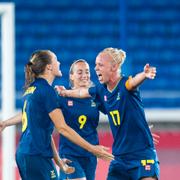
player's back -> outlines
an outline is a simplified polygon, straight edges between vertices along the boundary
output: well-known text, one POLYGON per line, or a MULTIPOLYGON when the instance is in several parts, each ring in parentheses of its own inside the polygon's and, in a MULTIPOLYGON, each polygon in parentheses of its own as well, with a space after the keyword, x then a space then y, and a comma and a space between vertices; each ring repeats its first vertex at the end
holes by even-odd
POLYGON ((23 123, 22 134, 19 145, 19 149, 22 153, 29 154, 40 154, 43 156, 52 156, 51 143, 51 135, 54 127, 52 122, 48 114, 51 110, 56 108, 57 106, 57 98, 56 94, 54 90, 48 83, 45 79, 39 78, 34 81, 26 91, 24 94, 23 99, 24 103, 23 112, 23 123), (51 99, 54 98, 54 100, 51 99))

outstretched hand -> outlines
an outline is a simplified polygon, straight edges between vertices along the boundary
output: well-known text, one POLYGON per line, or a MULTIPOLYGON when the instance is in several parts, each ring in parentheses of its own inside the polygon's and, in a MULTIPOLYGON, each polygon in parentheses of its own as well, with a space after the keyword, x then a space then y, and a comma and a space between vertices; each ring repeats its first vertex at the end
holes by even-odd
POLYGON ((4 122, 5 121, 0 121, 0 133, 4 130, 6 126, 4 122))
POLYGON ((159 140, 160 136, 154 133, 151 133, 153 138, 153 142, 155 145, 159 144, 159 140))
POLYGON ((61 159, 60 162, 60 168, 65 172, 63 173, 69 174, 73 173, 75 170, 75 168, 71 166, 67 165, 73 161, 68 160, 70 159, 63 158, 65 159, 61 159))
MULTIPOLYGON (((151 134, 153 138, 153 142, 156 146, 159 142, 160 136, 156 134, 151 132, 151 134)), ((153 125, 151 125, 149 126, 150 130, 153 128, 153 125)))
POLYGON ((64 86, 60 86, 56 85, 55 88, 55 89, 58 93, 60 96, 66 97, 66 88, 64 86))
POLYGON ((144 71, 146 78, 153 79, 155 78, 156 74, 156 68, 154 67, 152 67, 148 64, 147 63, 144 67, 144 71))
POLYGON ((101 145, 96 145, 95 148, 95 152, 94 153, 97 157, 102 159, 108 161, 114 160, 114 156, 112 154, 108 152, 109 148, 101 145))

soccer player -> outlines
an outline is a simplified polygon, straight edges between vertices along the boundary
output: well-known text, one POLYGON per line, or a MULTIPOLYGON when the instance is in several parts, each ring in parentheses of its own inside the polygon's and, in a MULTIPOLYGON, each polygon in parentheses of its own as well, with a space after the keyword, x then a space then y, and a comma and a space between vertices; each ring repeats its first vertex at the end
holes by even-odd
POLYGON ((51 136, 53 129, 54 124, 60 134, 61 134, 73 142, 84 148, 95 155, 103 159, 109 160, 113 159, 113 155, 107 152, 105 147, 101 146, 92 145, 79 136, 76 132, 65 123, 64 118, 61 111, 58 106, 57 96, 56 93, 51 85, 55 77, 60 77, 62 72, 58 69, 60 64, 57 59, 56 55, 52 52, 48 50, 40 50, 33 53, 29 61, 26 66, 25 72, 26 76, 26 81, 25 86, 26 90, 23 96, 23 100, 24 104, 22 111, 22 133, 21 137, 16 153, 16 159, 19 171, 21 176, 23 180, 27 180, 42 179, 40 180, 58 179, 56 170, 53 163, 51 159, 55 153, 54 149, 52 149, 53 143, 51 136))
POLYGON ((115 48, 107 48, 100 52, 96 58, 96 64, 95 69, 100 83, 95 86, 88 89, 86 88, 81 88, 73 90, 69 90, 61 89, 61 95, 71 97, 80 97, 82 98, 91 96, 96 98, 96 101, 101 102, 104 106, 108 115, 110 125, 114 140, 112 150, 115 159, 111 161, 108 174, 107 180, 157 180, 159 177, 159 164, 151 133, 146 120, 143 106, 138 87, 145 79, 154 79, 156 74, 156 68, 150 66, 146 64, 143 71, 134 77, 126 77, 121 74, 121 67, 125 59, 126 54, 123 50, 115 48))
MULTIPOLYGON (((99 110, 103 111, 102 110, 100 104, 100 103, 95 102, 93 98, 87 98, 83 99, 77 98, 72 98, 59 96, 59 104, 65 119, 66 123, 72 128, 88 142, 95 145, 99 144, 97 130, 96 130, 98 125, 99 119, 99 110)), ((71 166, 75 167, 76 171, 71 174, 67 174, 61 171, 59 178, 61 180, 67 179, 80 180, 95 180, 95 174, 97 163, 97 158, 92 154, 68 140, 67 138, 62 135, 60 137, 59 148, 60 158, 66 158, 72 161, 71 166)), ((74 62, 71 66, 69 76, 71 87, 73 89, 81 88, 83 87, 87 88, 91 87, 92 83, 90 80, 90 71, 88 63, 84 59, 79 59, 74 62)))

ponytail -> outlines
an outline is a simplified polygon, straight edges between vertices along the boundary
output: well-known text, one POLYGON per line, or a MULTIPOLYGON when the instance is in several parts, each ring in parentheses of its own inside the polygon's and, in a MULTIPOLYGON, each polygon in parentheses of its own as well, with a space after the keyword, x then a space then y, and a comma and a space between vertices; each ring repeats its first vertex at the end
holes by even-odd
POLYGON ((52 60, 51 62, 53 52, 52 52, 49 50, 39 50, 37 51, 36 51, 32 54, 28 63, 26 64, 25 69, 25 82, 24 89, 26 90, 29 86, 38 76, 43 74, 47 65, 52 63, 52 60))
POLYGON ((35 74, 32 70, 33 63, 32 62, 28 62, 25 67, 25 84, 24 89, 26 90, 29 86, 34 80, 35 78, 35 74))

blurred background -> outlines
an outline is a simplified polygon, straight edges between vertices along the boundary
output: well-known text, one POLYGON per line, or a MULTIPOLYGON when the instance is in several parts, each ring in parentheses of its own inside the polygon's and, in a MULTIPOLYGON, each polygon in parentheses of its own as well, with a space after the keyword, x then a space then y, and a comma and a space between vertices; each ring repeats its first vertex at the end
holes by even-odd
MULTIPOLYGON (((112 47, 121 48, 126 51, 127 57, 123 67, 123 73, 126 75, 134 75, 138 72, 143 70, 144 65, 147 63, 157 68, 157 76, 155 80, 148 80, 140 87, 147 117, 149 124, 155 124, 152 131, 160 135, 160 142, 157 146, 161 170, 161 180, 179 179, 180 175, 178 171, 180 168, 180 1, 174 0, 163 0, 159 1, 141 0, 104 0, 100 1, 94 0, 34 0, 28 1, 21 0, 7 1, 0 2, 0 6, 5 3, 13 3, 15 8, 14 16, 15 20, 14 26, 15 32, 15 50, 15 61, 14 65, 15 69, 15 112, 20 111, 21 105, 21 98, 23 93, 24 77, 24 65, 27 63, 32 52, 38 49, 49 49, 55 52, 61 64, 61 69, 63 74, 63 78, 55 80, 55 84, 60 84, 68 87, 68 81, 69 67, 74 60, 82 58, 87 60, 91 68, 91 75, 93 82, 98 82, 94 71, 96 54, 106 47, 112 47)), ((107 118, 102 115, 99 127, 99 135, 101 143, 108 146, 112 145, 112 137, 109 130, 107 118)), ((99 161, 96 180, 104 180, 107 173, 108 163, 99 161)), ((17 141, 20 133, 20 128, 16 128, 17 141)), ((1 28, 0 43, 3 34, 1 28)), ((0 67, 3 60, 1 55, 0 60, 0 67)), ((0 86, 2 89, 2 81, 0 78, 0 86)), ((15 179, 19 179, 18 171, 15 179)), ((0 55, 3 53, 1 47, 0 55)), ((2 67, 0 73, 2 78, 2 67)), ((2 16, 0 11, 0 17, 2 16)), ((1 20, 0 25, 2 27, 1 20)))

